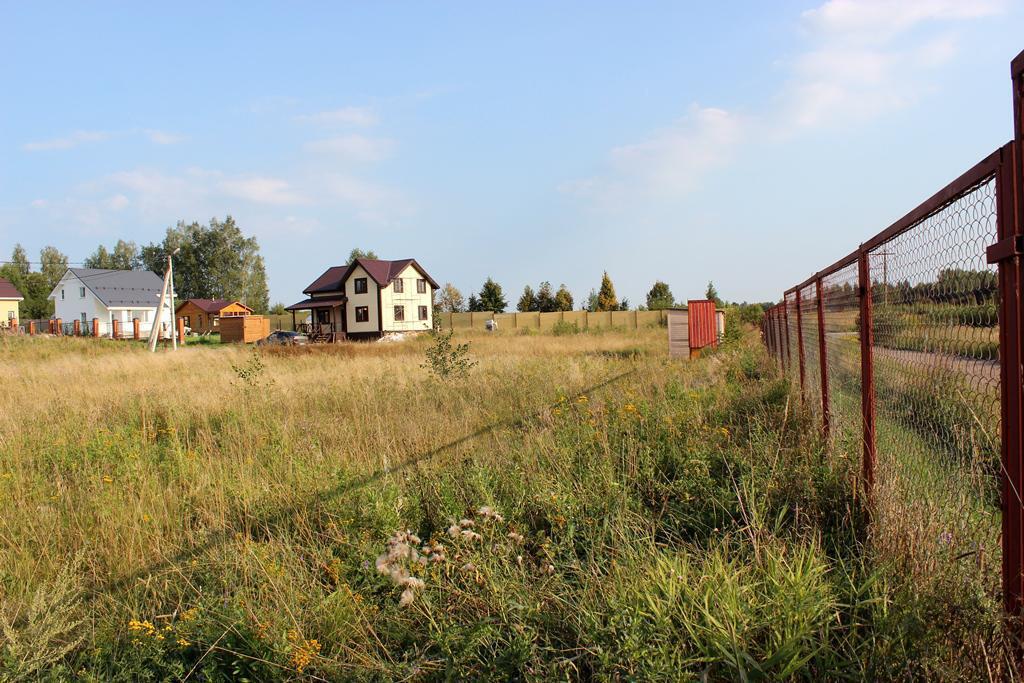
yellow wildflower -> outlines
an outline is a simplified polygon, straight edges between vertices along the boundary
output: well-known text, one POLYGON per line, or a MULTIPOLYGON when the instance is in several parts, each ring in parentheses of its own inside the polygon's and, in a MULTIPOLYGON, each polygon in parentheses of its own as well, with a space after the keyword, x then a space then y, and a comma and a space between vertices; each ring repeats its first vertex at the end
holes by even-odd
POLYGON ((189 646, 190 642, 183 638, 178 637, 180 638, 177 639, 177 643, 180 647, 184 648, 189 646))
POLYGON ((624 410, 629 413, 636 412, 636 407, 632 403, 628 403, 624 406, 624 410))
POLYGON ((102 477, 102 481, 105 483, 112 483, 113 481, 112 477, 106 475, 102 477))

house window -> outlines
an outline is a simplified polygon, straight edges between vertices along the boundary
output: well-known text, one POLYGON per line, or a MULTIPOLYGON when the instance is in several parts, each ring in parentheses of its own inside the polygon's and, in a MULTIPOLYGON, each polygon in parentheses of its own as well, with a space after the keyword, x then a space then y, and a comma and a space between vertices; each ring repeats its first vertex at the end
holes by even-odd
POLYGON ((428 306, 419 306, 418 309, 419 320, 424 321, 428 319, 428 306))
POLYGON ((417 279, 417 293, 423 294, 427 292, 427 283, 425 279, 417 279))
POLYGON ((149 321, 150 323, 150 311, 147 310, 143 312, 143 321, 148 323, 149 321))
POLYGON ((65 291, 63 288, 61 291, 61 299, 64 300, 65 300, 65 291))
POLYGON ((404 321, 404 305, 395 305, 394 308, 394 319, 396 322, 400 322, 404 321))
MULTIPOLYGON (((355 318, 357 323, 362 322, 369 322, 368 306, 359 306, 355 308, 355 318)), ((364 281, 365 284, 365 278, 364 281)))
POLYGON ((84 286, 79 288, 80 292, 80 298, 85 298, 86 294, 86 289, 84 286))
POLYGON ((79 315, 81 315, 81 322, 83 325, 87 324, 87 312, 83 312, 79 315))
POLYGON ((190 328, 192 327, 190 320, 190 316, 183 316, 184 326, 190 328))
POLYGON ((212 319, 212 326, 214 327, 218 327, 219 325, 219 316, 212 316, 211 321, 212 319))
POLYGON ((356 278, 354 281, 354 293, 359 294, 367 293, 367 278, 356 278))
POLYGON ((394 281, 394 293, 404 293, 404 282, 400 277, 394 281))

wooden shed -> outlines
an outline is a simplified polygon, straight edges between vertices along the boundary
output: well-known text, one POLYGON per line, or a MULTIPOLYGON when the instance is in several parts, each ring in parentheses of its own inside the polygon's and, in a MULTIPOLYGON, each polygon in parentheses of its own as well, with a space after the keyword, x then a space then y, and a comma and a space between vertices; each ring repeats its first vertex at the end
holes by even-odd
POLYGON ((176 307, 176 317, 184 320, 184 324, 194 333, 203 334, 221 331, 220 321, 224 318, 249 316, 253 313, 252 309, 237 301, 202 299, 188 299, 176 307))
POLYGON ((232 316, 221 318, 219 326, 222 342, 251 343, 266 338, 270 333, 270 319, 264 316, 248 315, 244 316, 232 316))
POLYGON ((666 310, 669 341, 669 354, 671 358, 690 358, 698 356, 701 349, 707 347, 716 347, 724 335, 725 327, 725 315, 723 310, 715 308, 713 302, 702 300, 691 300, 686 308, 675 308, 666 310))

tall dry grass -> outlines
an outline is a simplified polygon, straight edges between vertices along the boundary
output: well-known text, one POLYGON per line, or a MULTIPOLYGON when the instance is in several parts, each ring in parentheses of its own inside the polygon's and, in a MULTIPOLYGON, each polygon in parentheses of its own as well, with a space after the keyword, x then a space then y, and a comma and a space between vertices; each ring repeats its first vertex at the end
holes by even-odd
POLYGON ((270 352, 255 358, 245 349, 206 347, 149 355, 130 345, 71 339, 0 340, 0 373, 11 379, 0 387, 0 599, 0 662, 9 678, 151 679, 203 677, 209 680, 519 678, 619 679, 740 678, 968 678, 1011 671, 996 619, 968 620, 957 609, 978 604, 918 592, 865 537, 865 519, 854 494, 855 458, 832 455, 752 337, 746 336, 698 363, 668 361, 663 329, 556 336, 469 335, 477 365, 463 381, 440 382, 421 368, 428 337, 404 343, 270 352), (927 624, 938 615, 986 652, 970 658, 927 624))

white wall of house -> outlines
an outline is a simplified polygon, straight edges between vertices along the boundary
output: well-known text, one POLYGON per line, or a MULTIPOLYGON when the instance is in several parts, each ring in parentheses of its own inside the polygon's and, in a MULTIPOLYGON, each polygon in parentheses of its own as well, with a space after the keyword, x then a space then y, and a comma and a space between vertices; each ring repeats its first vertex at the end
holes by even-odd
POLYGON ((428 280, 410 263, 396 279, 381 290, 382 323, 384 332, 420 331, 432 329, 432 318, 433 290, 428 280), (395 320, 395 306, 402 306, 404 310, 404 321, 395 320), (426 320, 419 319, 420 306, 426 306, 426 320), (423 280, 425 292, 419 294, 417 284, 419 280, 423 280), (396 292, 396 280, 402 280, 402 292, 396 292))
POLYGON ((378 287, 375 281, 369 275, 362 266, 357 265, 348 278, 345 283, 347 327, 347 333, 351 334, 379 332, 378 306, 378 287), (368 319, 364 322, 356 322, 356 308, 366 306, 368 310, 368 319), (357 294, 355 290, 355 281, 360 278, 366 278, 367 284, 367 289, 366 293, 357 294))
MULTIPOLYGON (((109 308, 73 273, 68 271, 53 290, 51 297, 55 302, 55 318, 61 319, 64 324, 72 324, 74 320, 82 320, 83 330, 91 331, 93 317, 99 320, 101 336, 112 333, 112 321, 117 318, 121 323, 123 332, 132 333, 132 318, 137 317, 140 322, 140 332, 144 337, 149 335, 157 310, 157 306, 130 309, 118 307, 109 308)), ((163 321, 164 333, 170 335, 172 312, 168 301, 164 307, 163 321)))

